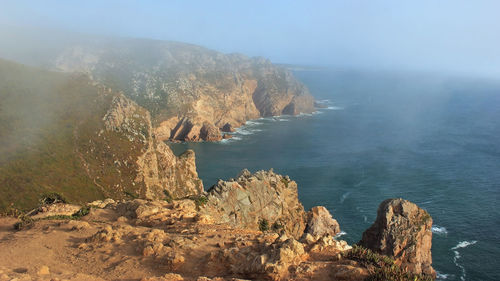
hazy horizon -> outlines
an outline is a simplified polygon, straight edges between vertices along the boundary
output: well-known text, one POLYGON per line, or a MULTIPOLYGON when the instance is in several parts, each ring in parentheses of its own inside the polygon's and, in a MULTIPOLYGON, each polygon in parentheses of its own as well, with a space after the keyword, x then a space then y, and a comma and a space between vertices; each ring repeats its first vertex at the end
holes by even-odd
POLYGON ((251 56, 263 56, 277 63, 286 63, 372 70, 405 70, 491 77, 500 77, 500 18, 496 16, 500 8, 500 1, 420 1, 416 3, 402 3, 394 1, 369 2, 365 1, 275 1, 268 3, 263 1, 241 2, 219 1, 212 2, 192 1, 190 5, 182 1, 159 3, 152 1, 88 1, 70 2, 53 0, 44 2, 30 1, 5 2, 0 13, 0 25, 54 29, 98 35, 171 40, 195 44, 226 53, 241 53, 251 56))

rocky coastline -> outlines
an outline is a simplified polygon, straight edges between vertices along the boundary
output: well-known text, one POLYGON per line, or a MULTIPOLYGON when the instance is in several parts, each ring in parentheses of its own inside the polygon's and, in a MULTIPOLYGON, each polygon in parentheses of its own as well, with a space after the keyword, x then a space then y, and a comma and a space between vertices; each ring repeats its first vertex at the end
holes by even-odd
POLYGON ((325 207, 317 206, 306 212, 298 197, 298 186, 291 178, 268 171, 251 172, 244 170, 233 179, 220 181, 206 191, 196 171, 195 153, 190 149, 177 157, 163 141, 215 141, 250 119, 274 115, 308 113, 314 111, 314 101, 307 89, 286 70, 272 65, 268 60, 237 55, 224 55, 200 47, 170 42, 136 42, 123 49, 118 60, 114 51, 97 47, 73 48, 58 57, 54 66, 69 73, 54 72, 0 60, 0 94, 6 108, 15 110, 1 111, 2 129, 0 169, 0 211, 7 216, 0 217, 0 280, 202 280, 430 280, 436 276, 431 264, 432 217, 414 204, 402 199, 389 199, 380 205, 375 223, 364 234, 358 245, 350 245, 336 237, 342 227, 325 207), (135 57, 149 47, 151 60, 135 57), (113 69, 125 70, 115 77, 113 69), (82 68, 87 71, 85 75, 77 74, 82 68))
POLYGON ((339 225, 326 208, 319 205, 306 212, 298 200, 296 183, 287 177, 276 174, 272 171, 259 171, 253 174, 244 169, 235 180, 221 181, 206 192, 187 198, 156 200, 116 200, 110 199, 94 201, 83 205, 74 205, 55 200, 41 206, 17 220, 12 218, 0 218, 0 236, 3 240, 0 249, 5 259, 0 264, 0 278, 20 278, 24 280, 102 280, 123 279, 148 281, 159 280, 394 280, 432 280, 435 276, 431 263, 430 243, 432 219, 426 212, 411 202, 401 199, 388 199, 380 204, 376 222, 364 233, 359 245, 349 245, 335 236, 340 230, 339 225), (55 256, 45 247, 56 247, 60 255, 55 256), (33 251, 23 258, 19 258, 24 251, 33 251))

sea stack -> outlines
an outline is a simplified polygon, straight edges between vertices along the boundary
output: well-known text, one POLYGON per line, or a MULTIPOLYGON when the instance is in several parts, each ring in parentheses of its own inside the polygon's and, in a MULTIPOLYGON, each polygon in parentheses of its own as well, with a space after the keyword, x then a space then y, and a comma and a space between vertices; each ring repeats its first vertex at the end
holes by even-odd
POLYGON ((426 211, 420 208, 415 204, 409 201, 400 199, 388 199, 382 202, 378 209, 376 220, 372 226, 365 231, 359 244, 374 251, 394 258, 398 264, 412 273, 429 275, 435 277, 436 273, 432 267, 432 258, 431 254, 432 234, 431 230, 432 224, 432 218, 426 211))

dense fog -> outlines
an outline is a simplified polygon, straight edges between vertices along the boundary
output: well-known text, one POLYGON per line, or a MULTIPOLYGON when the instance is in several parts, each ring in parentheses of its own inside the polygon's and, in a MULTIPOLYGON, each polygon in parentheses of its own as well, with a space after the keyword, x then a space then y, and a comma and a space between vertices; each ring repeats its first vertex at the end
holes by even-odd
MULTIPOLYGON (((84 34, 95 34, 180 41, 200 45, 227 53, 235 52, 270 58, 273 62, 284 63, 332 66, 342 68, 360 68, 376 70, 412 70, 498 77, 500 73, 500 33, 499 2, 486 0, 474 1, 434 1, 427 0, 418 2, 384 1, 191 1, 187 4, 183 1, 158 2, 154 1, 70 1, 4 1, 0 14, 0 25, 12 31, 14 27, 43 28, 35 32, 40 40, 47 34, 47 40, 53 43, 55 30, 62 30, 84 34)), ((12 44, 12 38, 1 36, 0 45, 25 48, 22 44, 12 44)))

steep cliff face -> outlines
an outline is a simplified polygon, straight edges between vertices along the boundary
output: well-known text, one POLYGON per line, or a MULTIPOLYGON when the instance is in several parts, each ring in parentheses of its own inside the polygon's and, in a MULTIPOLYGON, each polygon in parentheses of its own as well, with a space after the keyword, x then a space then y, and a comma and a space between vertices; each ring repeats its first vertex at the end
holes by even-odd
POLYGON ((382 254, 394 257, 396 261, 411 272, 418 274, 425 274, 435 277, 436 273, 432 267, 431 245, 432 241, 432 219, 426 211, 420 208, 415 204, 403 199, 389 199, 382 202, 378 209, 376 220, 372 226, 363 233, 362 239, 358 244, 382 254))
POLYGON ((278 232, 282 230, 297 239, 302 235, 305 228, 306 215, 303 206, 298 200, 297 185, 294 181, 270 171, 260 171, 253 174, 244 169, 236 180, 226 181, 220 181, 208 191, 207 202, 201 210, 202 213, 209 215, 218 221, 223 223, 227 223, 234 227, 254 229, 272 229, 278 232))
POLYGON ((2 101, 0 113, 0 183, 0 211, 10 206, 26 209, 36 206, 43 193, 56 192, 73 202, 83 202, 104 197, 123 198, 128 197, 161 198, 167 195, 178 197, 199 194, 203 189, 196 172, 194 153, 189 151, 178 157, 161 141, 154 136, 150 115, 147 110, 120 94, 96 84, 83 75, 74 75, 44 71, 0 60, 0 97, 2 101))
MULTIPOLYGON (((195 164, 195 156, 193 150, 188 150, 177 158, 167 145, 162 141, 157 140, 154 136, 149 112, 139 106, 121 94, 114 95, 111 105, 103 119, 107 132, 118 132, 128 139, 132 142, 137 139, 143 144, 135 162, 137 174, 132 184, 142 186, 138 190, 138 194, 141 198, 152 199, 162 198, 166 196, 177 198, 198 194, 203 192, 203 186, 201 181, 198 177, 195 164)), ((113 162, 119 171, 123 160, 117 157, 113 162)))
POLYGON ((314 109, 314 100, 305 86, 294 78, 288 70, 274 65, 268 60, 261 58, 250 58, 237 54, 226 55, 194 45, 172 42, 145 40, 118 39, 110 41, 90 44, 74 45, 64 48, 57 57, 50 62, 56 70, 70 72, 82 72, 89 73, 92 79, 121 91, 127 96, 151 112, 157 139, 190 141, 209 140, 218 140, 222 138, 221 129, 228 125, 234 128, 242 125, 248 120, 268 116, 287 114, 311 113, 314 109))

